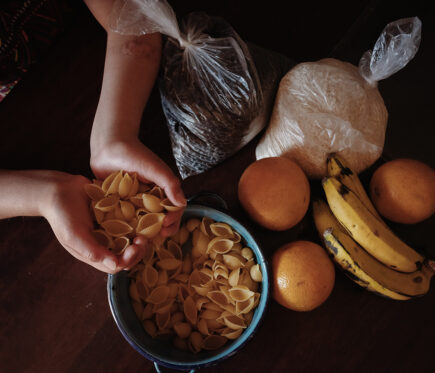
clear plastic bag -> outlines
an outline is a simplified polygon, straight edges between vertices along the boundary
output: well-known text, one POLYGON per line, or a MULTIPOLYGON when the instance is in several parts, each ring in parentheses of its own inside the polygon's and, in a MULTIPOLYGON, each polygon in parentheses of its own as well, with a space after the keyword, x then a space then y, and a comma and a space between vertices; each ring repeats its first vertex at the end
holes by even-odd
POLYGON ((284 57, 282 61, 274 55, 276 67, 264 66, 265 76, 260 78, 249 48, 227 22, 220 18, 210 17, 203 13, 191 13, 179 27, 173 10, 165 0, 125 0, 116 5, 112 14, 112 29, 121 33, 139 35, 154 32, 159 32, 167 36, 163 52, 161 75, 159 84, 163 110, 166 117, 171 139, 173 154, 182 178, 200 173, 216 165, 230 156, 246 144, 265 127, 268 121, 273 101, 270 97, 275 94, 280 79, 291 66, 290 61, 284 57), (266 98, 262 86, 264 81, 270 88, 266 98))
POLYGON ((329 153, 340 153, 348 162, 351 168, 357 172, 361 172, 375 162, 380 156, 383 149, 388 113, 377 87, 377 82, 390 76, 405 66, 415 55, 419 46, 421 35, 421 21, 416 17, 400 20, 390 23, 383 30, 372 51, 367 51, 361 59, 358 68, 352 64, 329 58, 318 61, 298 64, 281 80, 270 122, 256 149, 256 159, 273 156, 286 156, 297 161, 310 178, 320 178, 326 175, 326 159, 329 153))

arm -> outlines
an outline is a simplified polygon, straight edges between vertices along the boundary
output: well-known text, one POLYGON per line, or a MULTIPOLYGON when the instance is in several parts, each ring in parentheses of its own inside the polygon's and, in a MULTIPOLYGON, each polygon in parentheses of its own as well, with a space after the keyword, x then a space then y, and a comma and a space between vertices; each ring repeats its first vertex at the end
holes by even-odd
POLYGON ((84 191, 84 185, 91 182, 84 177, 55 171, 32 171, 0 171, 0 219, 18 216, 44 216, 52 228, 58 240, 67 251, 76 258, 104 272, 114 273, 132 266, 141 258, 139 254, 145 247, 146 241, 138 239, 120 256, 116 256, 108 250, 98 244, 92 235, 93 223, 90 215, 88 198, 84 191))
MULTIPOLYGON (((152 89, 159 69, 161 52, 161 34, 153 34, 141 36, 122 35, 109 29, 109 21, 113 0, 84 0, 89 8, 99 22, 107 32, 107 45, 103 81, 100 98, 95 117, 91 137, 91 167, 95 175, 99 178, 103 178, 112 172, 120 169, 130 172, 136 172, 142 181, 151 181, 162 187, 171 201, 178 206, 184 206, 186 202, 178 179, 163 161, 140 142, 138 138, 139 128, 143 111, 152 89)), ((167 236, 176 233, 182 211, 175 213, 171 213, 166 217, 162 234, 167 236)))

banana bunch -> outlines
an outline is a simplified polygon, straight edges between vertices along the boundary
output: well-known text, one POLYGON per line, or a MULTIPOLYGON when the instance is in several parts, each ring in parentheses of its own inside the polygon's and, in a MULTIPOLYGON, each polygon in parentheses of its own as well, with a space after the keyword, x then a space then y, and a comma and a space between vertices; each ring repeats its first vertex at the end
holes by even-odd
POLYGON ((357 175, 345 164, 344 160, 336 155, 331 155, 328 159, 328 176, 322 182, 328 204, 321 200, 313 201, 313 214, 316 227, 322 238, 326 248, 335 261, 354 282, 367 289, 380 295, 397 300, 405 300, 426 294, 429 290, 431 278, 435 272, 435 262, 426 259, 396 236, 379 215, 366 192, 357 175))

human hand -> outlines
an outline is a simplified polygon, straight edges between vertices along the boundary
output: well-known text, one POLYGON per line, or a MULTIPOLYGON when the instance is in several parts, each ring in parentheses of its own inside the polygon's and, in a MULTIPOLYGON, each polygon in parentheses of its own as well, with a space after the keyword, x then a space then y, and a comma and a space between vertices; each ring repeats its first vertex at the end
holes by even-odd
MULTIPOLYGON (((137 174, 139 179, 144 182, 152 182, 161 187, 165 192, 170 201, 176 206, 185 206, 186 202, 179 179, 174 174, 168 166, 154 153, 140 142, 135 136, 128 140, 116 141, 106 145, 96 152, 93 148, 91 159, 91 167, 96 177, 102 180, 111 173, 120 170, 137 174)), ((183 209, 173 212, 169 212, 165 218, 163 223, 163 227, 160 234, 164 237, 174 235, 178 230, 183 209)))
POLYGON ((142 237, 135 238, 132 245, 128 246, 121 255, 116 255, 98 243, 92 234, 93 224, 89 207, 89 200, 84 191, 84 185, 90 183, 88 179, 82 176, 50 171, 46 184, 48 189, 44 192, 45 200, 41 205, 41 213, 48 221, 58 240, 67 251, 76 258, 104 272, 112 274, 124 269, 130 269, 141 259, 149 241, 142 237))

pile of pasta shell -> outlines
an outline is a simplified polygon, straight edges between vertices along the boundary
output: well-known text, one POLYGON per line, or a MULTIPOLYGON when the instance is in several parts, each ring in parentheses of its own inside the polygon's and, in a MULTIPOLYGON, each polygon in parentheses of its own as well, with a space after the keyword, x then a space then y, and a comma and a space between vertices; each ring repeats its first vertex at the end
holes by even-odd
POLYGON ((150 336, 171 339, 175 347, 196 353, 202 350, 212 350, 222 347, 227 341, 237 339, 250 323, 260 299, 259 287, 262 280, 262 274, 252 249, 243 246, 240 234, 227 224, 215 221, 207 217, 188 219, 181 227, 175 236, 159 241, 155 240, 139 263, 128 273, 131 278, 129 291, 133 307, 145 330, 150 336), (182 247, 190 249, 183 254, 182 247))
POLYGON ((150 239, 156 238, 161 229, 166 212, 178 210, 182 207, 175 206, 169 201, 164 192, 160 187, 152 183, 148 184, 139 181, 136 175, 120 170, 109 175, 103 180, 94 179, 92 184, 85 185, 85 191, 91 200, 90 207, 98 228, 92 231, 98 242, 117 254, 121 254, 138 234, 150 239))

